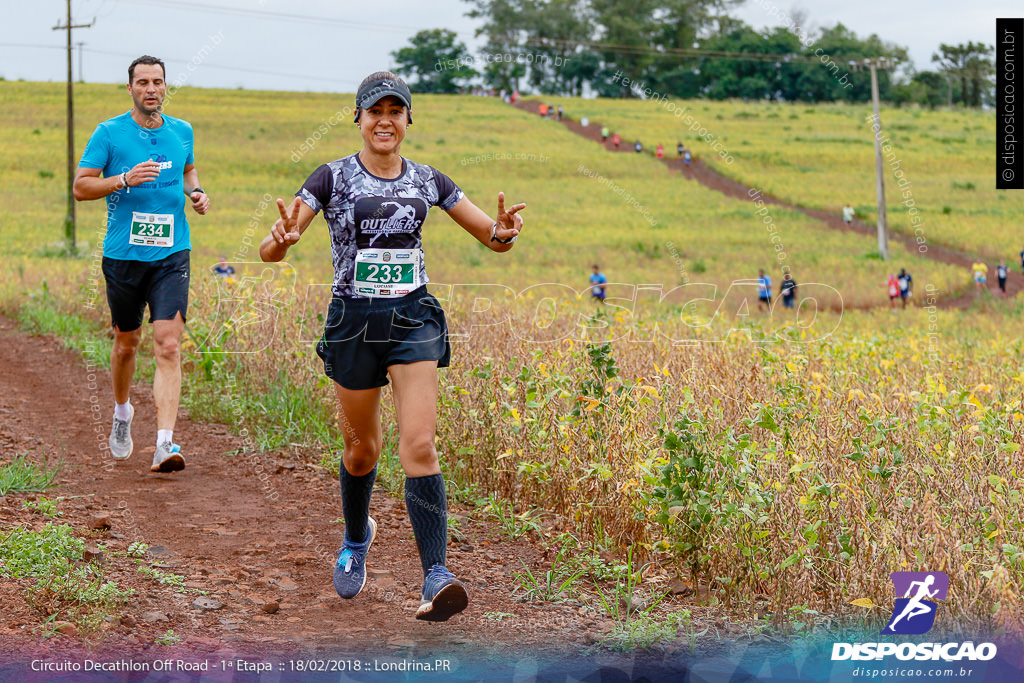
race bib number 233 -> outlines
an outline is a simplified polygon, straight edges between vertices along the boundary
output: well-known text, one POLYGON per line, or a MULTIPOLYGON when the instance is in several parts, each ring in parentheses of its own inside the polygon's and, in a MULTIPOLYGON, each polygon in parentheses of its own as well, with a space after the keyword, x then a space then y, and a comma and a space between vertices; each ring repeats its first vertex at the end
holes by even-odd
POLYGON ((421 249, 362 249, 357 252, 355 263, 355 294, 366 296, 393 297, 404 296, 420 286, 420 265, 422 254, 421 249))

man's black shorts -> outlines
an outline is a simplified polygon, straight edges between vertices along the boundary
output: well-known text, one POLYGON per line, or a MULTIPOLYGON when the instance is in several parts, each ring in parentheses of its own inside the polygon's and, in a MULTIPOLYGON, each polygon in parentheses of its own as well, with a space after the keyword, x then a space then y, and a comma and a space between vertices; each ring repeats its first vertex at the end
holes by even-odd
POLYGON ((157 320, 172 320, 179 311, 184 320, 187 316, 188 292, 190 277, 190 250, 181 250, 159 261, 143 261, 103 258, 102 267, 105 278, 107 295, 113 325, 121 332, 134 331, 141 326, 146 305, 150 307, 150 322, 157 320))
POLYGON ((368 298, 334 297, 329 307, 324 333, 316 348, 317 353, 324 363, 325 374, 346 389, 359 390, 381 387, 388 383, 387 370, 388 366, 423 361, 437 361, 440 368, 449 366, 450 348, 446 319, 440 304, 424 286, 400 298, 368 298))

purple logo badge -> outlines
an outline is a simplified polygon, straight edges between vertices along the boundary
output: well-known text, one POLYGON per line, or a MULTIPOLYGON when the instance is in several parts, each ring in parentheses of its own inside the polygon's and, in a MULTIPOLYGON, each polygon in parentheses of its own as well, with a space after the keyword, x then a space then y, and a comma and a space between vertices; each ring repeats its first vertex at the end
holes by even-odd
POLYGON ((942 572, 918 572, 902 571, 892 573, 891 577, 897 597, 895 603, 892 616, 888 624, 880 633, 888 635, 893 634, 907 635, 924 634, 933 627, 938 604, 935 600, 946 600, 949 586, 948 576, 942 572))

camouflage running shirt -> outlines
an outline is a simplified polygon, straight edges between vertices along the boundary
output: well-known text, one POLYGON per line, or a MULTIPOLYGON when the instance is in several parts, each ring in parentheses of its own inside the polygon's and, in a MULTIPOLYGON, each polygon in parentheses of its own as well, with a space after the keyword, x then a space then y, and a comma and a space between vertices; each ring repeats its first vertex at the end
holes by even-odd
POLYGON ((333 295, 346 297, 399 296, 408 293, 411 280, 416 286, 428 283, 425 261, 422 256, 422 226, 430 206, 438 206, 447 212, 465 196, 450 178, 430 166, 415 163, 403 158, 403 172, 395 179, 378 178, 367 171, 355 154, 320 166, 310 175, 296 195, 315 212, 323 211, 329 229, 334 269, 333 295), (401 258, 413 258, 415 273, 406 272, 403 278, 401 265, 392 261, 396 254, 401 258), (357 288, 357 254, 361 264, 358 272, 360 283, 357 288))

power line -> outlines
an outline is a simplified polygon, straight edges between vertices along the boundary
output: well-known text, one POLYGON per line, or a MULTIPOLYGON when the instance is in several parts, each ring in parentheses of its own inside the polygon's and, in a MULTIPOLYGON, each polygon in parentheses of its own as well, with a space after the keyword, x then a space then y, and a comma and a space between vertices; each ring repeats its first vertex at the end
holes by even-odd
POLYGON ((0 43, 0 47, 16 47, 27 48, 50 49, 64 50, 66 46, 58 45, 28 44, 29 43, 0 43))
MULTIPOLYGON (((328 78, 304 74, 300 74, 271 71, 265 69, 249 68, 215 64, 204 61, 198 64, 197 66, 247 73, 253 73, 291 78, 313 80, 334 83, 340 83, 352 85, 358 85, 356 81, 328 78)), ((118 52, 85 48, 86 52, 110 56, 127 57, 133 58, 138 55, 118 52)), ((192 60, 186 59, 168 58, 163 60, 167 64, 188 63, 192 60)))
POLYGON ((288 12, 239 8, 175 0, 132 0, 130 4, 134 6, 142 4, 178 9, 185 7, 203 11, 250 18, 308 24, 319 26, 328 25, 363 30, 398 33, 418 32, 427 29, 423 27, 402 26, 389 23, 364 22, 325 16, 305 15, 288 12))
MULTIPOLYGON (((269 75, 283 77, 318 81, 350 85, 359 85, 356 81, 328 78, 306 74, 300 74, 232 66, 208 63, 204 61, 201 66, 224 70, 269 75)), ((7 47, 65 50, 65 46, 22 43, 0 43, 0 48, 7 47)), ((83 47, 84 52, 93 54, 131 58, 137 57, 139 55, 119 52, 83 47)), ((191 60, 172 58, 164 59, 167 64, 187 63, 191 60)))

